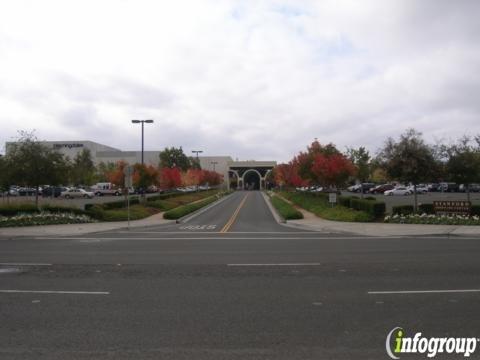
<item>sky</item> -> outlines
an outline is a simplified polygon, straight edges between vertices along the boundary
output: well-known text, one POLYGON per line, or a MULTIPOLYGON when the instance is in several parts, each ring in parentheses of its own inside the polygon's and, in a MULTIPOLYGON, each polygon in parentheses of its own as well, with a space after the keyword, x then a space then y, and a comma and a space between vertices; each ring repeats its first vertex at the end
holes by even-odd
POLYGON ((209 156, 228 155, 240 159, 287 161, 317 138, 322 143, 333 143, 340 149, 364 146, 374 154, 389 136, 396 138, 410 127, 422 132, 427 142, 451 141, 464 135, 480 134, 480 1, 474 0, 314 0, 310 1, 228 0, 81 0, 1 0, 0 5, 0 146, 17 138, 20 130, 34 131, 40 140, 91 140, 124 150, 140 150, 140 126, 131 123, 131 119, 154 119, 154 123, 145 126, 145 150, 160 150, 168 146, 181 146, 188 152, 199 149, 209 156))

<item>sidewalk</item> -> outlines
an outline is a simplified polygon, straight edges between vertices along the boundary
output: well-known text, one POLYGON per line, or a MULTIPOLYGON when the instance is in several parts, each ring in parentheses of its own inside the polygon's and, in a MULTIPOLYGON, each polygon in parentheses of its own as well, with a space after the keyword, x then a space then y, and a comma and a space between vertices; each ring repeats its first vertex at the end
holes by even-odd
POLYGON ((361 235, 368 236, 410 236, 441 235, 456 235, 480 237, 480 226, 443 225, 402 224, 374 223, 364 223, 342 222, 326 220, 318 217, 312 213, 298 207, 296 207, 303 215, 305 219, 299 220, 288 220, 286 225, 307 230, 331 233, 340 233, 361 235))
MULTIPOLYGON (((98 232, 121 229, 126 229, 128 225, 128 221, 120 221, 118 222, 102 222, 96 223, 74 224, 50 225, 36 226, 16 227, 0 228, 0 237, 40 236, 60 236, 79 235, 98 232)), ((163 212, 162 212, 140 220, 130 221, 130 227, 133 228, 148 226, 154 226, 164 224, 174 223, 174 220, 167 220, 163 219, 163 212)))

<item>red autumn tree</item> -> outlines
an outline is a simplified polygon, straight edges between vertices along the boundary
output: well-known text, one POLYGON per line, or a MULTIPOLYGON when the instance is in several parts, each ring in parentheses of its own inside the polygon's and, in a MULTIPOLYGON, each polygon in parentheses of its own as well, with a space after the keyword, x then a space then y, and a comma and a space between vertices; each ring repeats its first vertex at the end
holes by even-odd
POLYGON ((179 169, 175 167, 173 168, 169 168, 165 167, 160 170, 160 184, 163 189, 170 189, 175 188, 181 185, 182 181, 182 179, 181 174, 179 169))
POLYGON ((106 172, 106 177, 108 181, 115 185, 119 187, 123 187, 124 185, 124 167, 128 165, 125 161, 121 160, 117 162, 114 170, 106 172))
POLYGON ((351 161, 341 154, 333 154, 329 155, 325 154, 317 154, 314 158, 313 164, 311 170, 315 178, 316 182, 324 186, 332 187, 330 186, 338 187, 346 182, 350 176, 354 176, 356 169, 351 161))
POLYGON ((284 186, 291 187, 296 187, 304 185, 305 181, 304 182, 298 173, 298 168, 297 164, 293 161, 286 164, 279 164, 274 170, 274 177, 276 184, 282 187, 284 186))
POLYGON ((203 184, 207 184, 211 186, 215 186, 221 184, 223 177, 222 175, 214 171, 205 170, 201 170, 203 171, 203 184))

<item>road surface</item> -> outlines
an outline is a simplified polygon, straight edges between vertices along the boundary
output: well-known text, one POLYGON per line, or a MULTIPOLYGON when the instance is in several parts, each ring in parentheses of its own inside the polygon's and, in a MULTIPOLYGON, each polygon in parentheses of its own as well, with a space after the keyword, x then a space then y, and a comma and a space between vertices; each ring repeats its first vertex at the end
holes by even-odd
MULTIPOLYGON (((409 334, 421 332, 428 337, 480 337, 480 243, 478 238, 374 238, 309 232, 277 224, 260 192, 237 192, 188 222, 126 231, 114 231, 83 236, 0 239, 0 359, 327 359, 388 359, 384 342, 389 331, 400 325, 409 334)), ((405 359, 416 358, 411 355, 401 355, 405 359)), ((480 356, 479 349, 471 358, 480 356)))

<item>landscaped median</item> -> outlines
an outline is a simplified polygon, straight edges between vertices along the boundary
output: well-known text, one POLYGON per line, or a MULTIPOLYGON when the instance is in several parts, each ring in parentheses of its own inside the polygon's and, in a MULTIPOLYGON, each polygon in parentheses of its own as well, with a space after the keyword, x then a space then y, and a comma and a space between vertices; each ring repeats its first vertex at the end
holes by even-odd
POLYGON ((278 194, 287 199, 296 205, 322 218, 334 221, 357 222, 366 222, 381 221, 385 213, 385 204, 374 199, 362 199, 354 197, 338 197, 339 204, 332 206, 329 202, 329 195, 325 193, 312 193, 290 192, 283 191, 278 194))
MULTIPOLYGON (((103 221, 126 221, 128 217, 127 205, 125 200, 97 204, 87 204, 84 210, 76 208, 44 205, 39 209, 33 204, 20 204, 0 206, 0 227, 6 227, 63 224, 73 224, 103 221)), ((211 190, 185 194, 179 193, 162 194, 148 198, 143 205, 138 197, 131 197, 130 202, 130 220, 139 220, 164 211, 164 219, 177 219, 201 208, 215 201, 228 193, 217 190, 211 190)))
POLYGON ((303 219, 303 214, 288 202, 281 198, 277 195, 269 193, 271 203, 275 208, 284 220, 290 220, 303 219))
POLYGON ((39 208, 32 204, 21 204, 15 205, 0 206, 0 227, 34 226, 39 225, 66 224, 73 224, 95 222, 96 220, 89 216, 85 211, 75 208, 45 205, 39 208))
MULTIPOLYGON (((141 203, 139 198, 135 197, 130 200, 130 220, 137 220, 142 219, 160 212, 165 211, 164 216, 165 219, 176 219, 176 217, 169 217, 178 214, 187 214, 196 210, 214 201, 224 194, 218 190, 211 190, 185 194, 183 193, 171 193, 158 195, 147 198, 144 204, 141 203), (173 211, 173 215, 169 214, 173 211)), ((128 218, 128 214, 125 200, 101 204, 90 204, 86 206, 87 213, 96 219, 103 221, 126 221, 128 218)))

